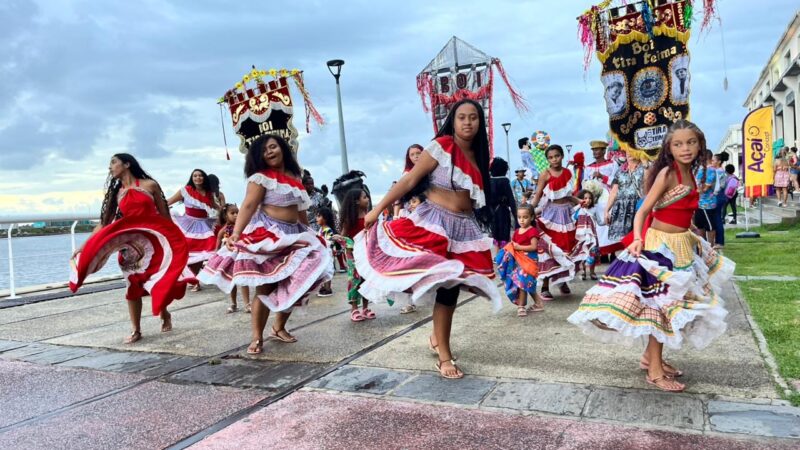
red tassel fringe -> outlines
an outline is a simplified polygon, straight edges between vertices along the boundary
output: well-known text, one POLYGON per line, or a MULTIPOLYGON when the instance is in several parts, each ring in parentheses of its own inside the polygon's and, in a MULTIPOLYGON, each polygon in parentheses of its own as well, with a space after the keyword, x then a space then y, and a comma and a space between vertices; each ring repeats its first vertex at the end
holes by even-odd
POLYGON ((710 27, 711 22, 716 15, 715 4, 715 0, 703 0, 704 13, 700 31, 702 33, 709 25, 710 27))
POLYGON ((417 85, 417 91, 420 96, 424 112, 428 113, 432 110, 427 106, 426 98, 431 97, 432 89, 432 78, 429 73, 421 73, 416 77, 417 85))
POLYGON ((508 89, 511 96, 513 102, 516 108, 520 112, 525 112, 529 111, 529 107, 525 100, 522 96, 511 84, 504 69, 500 60, 496 58, 491 61, 497 68, 502 78, 508 89))
POLYGON ((312 116, 319 126, 325 125, 324 119, 314 106, 309 94, 304 85, 302 74, 303 73, 299 72, 292 76, 303 97, 306 114, 306 132, 310 134, 310 119, 312 116))

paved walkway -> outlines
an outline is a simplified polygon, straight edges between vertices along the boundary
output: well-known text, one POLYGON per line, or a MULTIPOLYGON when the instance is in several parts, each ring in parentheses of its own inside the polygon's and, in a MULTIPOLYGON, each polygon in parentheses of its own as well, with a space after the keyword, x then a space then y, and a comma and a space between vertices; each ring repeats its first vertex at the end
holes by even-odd
POLYGON ((590 283, 574 282, 574 294, 547 304, 546 312, 519 319, 510 303, 496 316, 482 299, 464 299, 455 317, 453 347, 467 378, 448 382, 436 376, 426 342, 431 330, 429 307, 410 315, 399 315, 396 308, 377 304, 378 320, 352 324, 343 296, 345 279, 338 275, 333 288, 340 294, 315 301, 305 312, 293 314, 288 326, 300 341, 290 345, 268 340, 261 356, 252 359, 243 354, 249 339, 249 314, 225 314, 226 296, 211 288, 192 294, 172 307, 175 330, 161 334, 157 318, 147 317, 143 324, 144 339, 132 347, 121 343, 130 328, 120 289, 0 308, 0 448, 183 448, 193 445, 203 448, 418 448, 422 447, 629 448, 800 448, 800 410, 778 399, 769 367, 764 363, 741 302, 731 284, 725 295, 730 312, 728 333, 707 349, 667 353, 669 360, 686 371, 687 394, 672 395, 650 389, 636 363, 643 347, 627 348, 595 344, 565 321, 590 283))

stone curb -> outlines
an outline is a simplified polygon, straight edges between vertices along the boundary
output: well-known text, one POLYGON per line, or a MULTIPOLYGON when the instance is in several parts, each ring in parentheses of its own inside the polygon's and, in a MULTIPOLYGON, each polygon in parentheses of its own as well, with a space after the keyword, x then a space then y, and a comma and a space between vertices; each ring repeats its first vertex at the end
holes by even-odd
POLYGON ((459 381, 443 380, 435 372, 398 370, 347 365, 307 386, 301 390, 361 396, 396 401, 405 401, 467 409, 474 409, 525 415, 543 415, 582 421, 611 422, 632 426, 694 434, 779 439, 800 439, 800 408, 787 406, 785 401, 766 399, 743 399, 701 394, 671 394, 655 390, 627 389, 613 387, 468 376, 459 381))

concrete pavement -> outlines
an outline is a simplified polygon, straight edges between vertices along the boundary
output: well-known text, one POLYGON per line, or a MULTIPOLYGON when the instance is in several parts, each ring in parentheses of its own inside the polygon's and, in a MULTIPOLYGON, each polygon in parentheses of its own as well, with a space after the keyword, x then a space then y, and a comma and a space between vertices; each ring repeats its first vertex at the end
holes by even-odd
POLYGON ((253 359, 243 353, 249 341, 249 314, 225 314, 227 296, 209 287, 172 305, 175 330, 160 334, 157 317, 143 320, 143 341, 131 346, 121 343, 131 328, 120 289, 0 309, 0 426, 0 448, 50 448, 60 446, 89 448, 234 447, 355 448, 477 447, 530 448, 639 448, 652 446, 698 448, 795 448, 800 445, 800 411, 780 400, 735 290, 731 284, 724 295, 730 312, 728 333, 707 349, 667 353, 669 360, 686 372, 687 394, 672 395, 650 389, 636 363, 642 349, 595 344, 566 321, 590 282, 573 282, 573 295, 547 303, 545 312, 518 319, 510 304, 495 316, 486 301, 464 297, 455 317, 453 347, 467 378, 448 382, 437 377, 427 347, 430 307, 422 307, 416 314, 400 315, 397 306, 375 305, 378 320, 352 324, 343 297, 345 278, 337 275, 333 297, 315 299, 305 311, 294 313, 287 326, 300 341, 291 345, 267 340, 263 355, 253 359), (443 423, 441 434, 429 423, 443 423))

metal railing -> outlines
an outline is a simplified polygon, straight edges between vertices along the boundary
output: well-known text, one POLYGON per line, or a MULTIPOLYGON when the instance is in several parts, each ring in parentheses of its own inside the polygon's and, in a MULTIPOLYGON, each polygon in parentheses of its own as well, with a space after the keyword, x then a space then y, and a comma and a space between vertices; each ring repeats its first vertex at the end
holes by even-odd
POLYGON ((16 292, 14 266, 12 238, 12 231, 15 225, 38 222, 69 221, 73 221, 70 230, 72 252, 76 250, 75 229, 78 223, 83 220, 97 220, 100 218, 95 214, 57 213, 53 214, 29 214, 0 216, 0 225, 8 225, 7 232, 8 257, 9 265, 9 296, 6 298, 17 298, 16 292))

